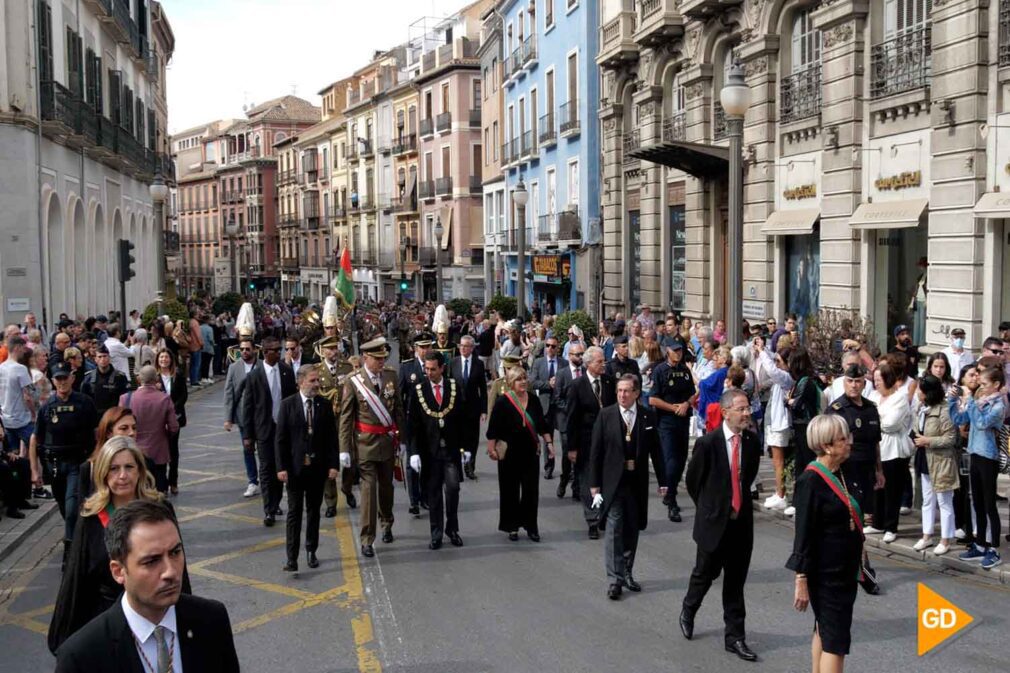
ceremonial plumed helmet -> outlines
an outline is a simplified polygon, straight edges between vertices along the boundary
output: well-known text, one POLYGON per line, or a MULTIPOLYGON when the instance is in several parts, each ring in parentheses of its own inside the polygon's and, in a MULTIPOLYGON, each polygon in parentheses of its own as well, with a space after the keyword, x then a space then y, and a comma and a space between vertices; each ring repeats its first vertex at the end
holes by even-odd
POLYGON ((323 310, 322 319, 322 323, 324 327, 333 327, 338 326, 339 322, 337 303, 337 298, 331 295, 326 297, 323 310))

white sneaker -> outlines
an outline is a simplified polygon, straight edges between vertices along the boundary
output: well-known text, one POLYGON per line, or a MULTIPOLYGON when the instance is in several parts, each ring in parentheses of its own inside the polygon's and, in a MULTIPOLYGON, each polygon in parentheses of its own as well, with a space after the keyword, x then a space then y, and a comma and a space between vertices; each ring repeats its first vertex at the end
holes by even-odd
POLYGON ((794 516, 796 511, 796 507, 789 505, 791 506, 787 506, 783 511, 784 516, 794 516))
POLYGON ((786 508, 788 504, 784 497, 773 494, 764 501, 764 507, 768 509, 776 509, 781 510, 786 508))
POLYGON ((883 530, 877 529, 871 526, 866 526, 863 530, 864 534, 879 534, 884 532, 883 530))
POLYGON ((883 535, 882 541, 889 544, 895 541, 897 537, 895 533, 888 531, 883 535))
POLYGON ((949 551, 948 546, 942 542, 941 542, 933 549, 933 553, 938 556, 945 554, 949 551))
POLYGON ((964 530, 960 528, 957 528, 955 532, 955 538, 962 538, 966 537, 966 534, 964 530))
POLYGON ((900 515, 909 515, 912 511, 913 510, 909 507, 904 507, 904 506, 899 509, 900 515))
POLYGON ((931 538, 921 538, 912 548, 917 551, 922 551, 931 544, 931 538))
POLYGON ((250 483, 247 487, 243 494, 244 497, 248 498, 256 496, 260 493, 260 489, 258 485, 250 483))

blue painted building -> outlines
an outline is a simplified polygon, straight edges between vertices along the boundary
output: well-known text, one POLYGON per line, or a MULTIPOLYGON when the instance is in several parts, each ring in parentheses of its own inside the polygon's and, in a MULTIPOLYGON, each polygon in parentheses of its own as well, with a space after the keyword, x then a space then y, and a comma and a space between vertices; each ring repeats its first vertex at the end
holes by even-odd
MULTIPOLYGON (((600 264, 589 261, 599 258, 586 248, 588 233, 599 229, 600 187, 599 73, 595 58, 598 50, 599 0, 502 0, 499 10, 503 18, 502 43, 505 56, 502 77, 504 86, 502 167, 505 172, 509 212, 516 213, 511 196, 521 177, 530 196, 525 210, 527 263, 526 306, 548 306, 555 312, 591 307, 600 264)), ((512 223, 504 249, 506 289, 514 296, 517 277, 516 230, 512 223)))

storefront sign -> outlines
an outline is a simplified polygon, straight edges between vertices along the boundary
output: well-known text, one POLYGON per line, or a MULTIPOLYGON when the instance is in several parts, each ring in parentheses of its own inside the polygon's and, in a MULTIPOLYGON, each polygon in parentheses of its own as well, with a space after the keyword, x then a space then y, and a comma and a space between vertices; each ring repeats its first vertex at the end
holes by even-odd
POLYGON ((750 300, 742 300, 742 318, 752 321, 764 321, 767 317, 763 302, 750 300))
POLYGON ((559 256, 549 255, 535 255, 532 259, 532 266, 534 275, 555 276, 559 276, 559 256))
POLYGON ((788 188, 783 191, 783 197, 787 200, 796 200, 812 198, 816 198, 817 194, 817 186, 814 184, 809 184, 807 185, 803 185, 792 188, 788 188))
POLYGON ((922 172, 917 170, 915 171, 907 171, 895 176, 878 178, 874 184, 877 189, 882 191, 897 190, 919 187, 922 185, 922 172))
POLYGON ((6 303, 7 309, 6 307, 7 312, 28 312, 30 309, 30 298, 8 298, 6 303))

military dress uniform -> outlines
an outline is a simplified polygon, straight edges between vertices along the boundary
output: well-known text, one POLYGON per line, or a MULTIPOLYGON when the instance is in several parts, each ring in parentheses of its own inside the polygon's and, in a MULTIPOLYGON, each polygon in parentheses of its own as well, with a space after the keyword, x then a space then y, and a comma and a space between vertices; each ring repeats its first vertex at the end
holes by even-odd
MULTIPOLYGON (((411 395, 416 384, 426 379, 423 362, 414 356, 402 361, 399 366, 398 389, 405 415, 409 415, 411 395)), ((421 476, 406 464, 404 470, 409 502, 409 510, 412 515, 419 516, 421 506, 427 509, 427 498, 421 487, 421 476)), ((412 344, 416 347, 426 347, 431 345, 431 335, 424 332, 418 332, 412 336, 412 344)))
POLYGON ((843 475, 849 484, 858 484, 857 498, 864 514, 873 514, 873 508, 876 471, 879 460, 879 443, 881 439, 881 430, 879 414, 876 404, 865 397, 861 398, 862 405, 858 404, 843 394, 830 404, 827 413, 840 415, 847 423, 853 440, 851 454, 842 466, 843 475))
MULTIPOLYGON (((365 367, 357 369, 345 379, 340 402, 339 431, 339 442, 341 449, 350 452, 352 463, 359 468, 361 487, 361 523, 360 538, 363 554, 370 557, 376 533, 377 517, 382 523, 384 541, 392 541, 393 509, 393 474, 395 457, 401 442, 399 433, 406 423, 394 369, 386 365, 374 379, 365 367), (380 405, 385 417, 376 413, 368 399, 380 405)), ((388 354, 385 338, 379 337, 361 346, 361 351, 388 354)))
MULTIPOLYGON (((663 457, 668 489, 664 504, 668 506, 668 519, 678 523, 681 519, 679 507, 676 498, 678 486, 687 463, 691 418, 691 409, 685 417, 657 408, 658 430, 663 457)), ((673 366, 667 360, 654 368, 652 373, 653 385, 650 398, 659 399, 670 404, 679 404, 689 401, 696 391, 690 368, 682 361, 673 366)))
MULTIPOLYGON (((505 394, 508 389, 506 383, 506 375, 494 380, 489 388, 488 397, 488 404, 487 415, 490 416, 498 397, 505 394)), ((507 355, 502 358, 502 364, 503 368, 506 372, 513 367, 521 365, 521 358, 513 355, 507 355)))
MULTIPOLYGON (((343 389, 346 379, 354 370, 350 363, 340 358, 331 371, 330 363, 324 360, 316 365, 320 376, 320 395, 330 401, 335 415, 340 414, 340 406, 343 389)), ((344 493, 348 506, 352 508, 356 507, 356 501, 353 491, 353 487, 357 471, 353 468, 342 470, 340 474, 340 491, 344 493)), ((330 518, 336 515, 337 499, 337 484, 335 479, 327 479, 324 488, 324 501, 326 506, 325 517, 330 518)), ((351 452, 341 442, 340 447, 341 451, 351 452)))

